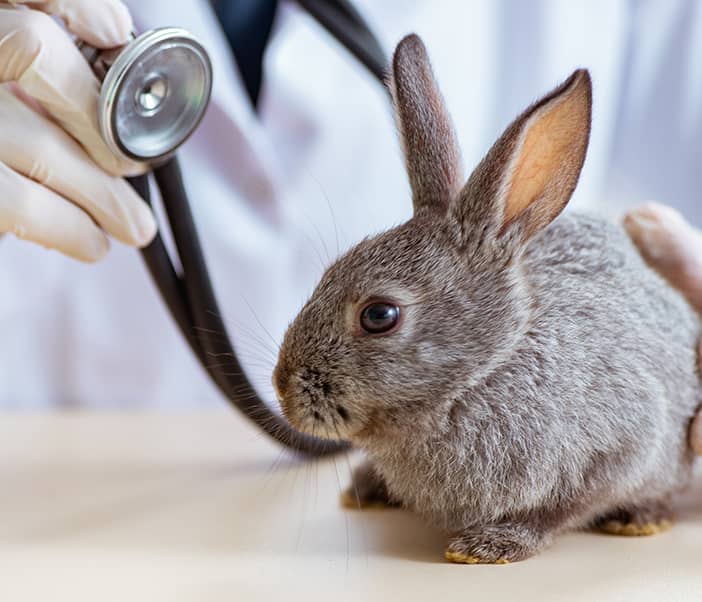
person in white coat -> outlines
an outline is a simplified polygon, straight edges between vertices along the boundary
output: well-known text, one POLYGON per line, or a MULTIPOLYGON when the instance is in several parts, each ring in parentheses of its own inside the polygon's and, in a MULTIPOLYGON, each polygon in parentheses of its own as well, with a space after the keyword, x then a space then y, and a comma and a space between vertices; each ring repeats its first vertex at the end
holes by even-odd
MULTIPOLYGON (((177 407, 223 403, 181 339, 134 249, 150 242, 157 223, 120 177, 144 168, 114 160, 101 141, 96 124, 97 82, 70 39, 69 33, 101 48, 125 44, 130 31, 166 25, 183 25, 202 39, 214 62, 213 101, 198 131, 179 152, 187 188, 222 307, 247 371, 266 397, 273 399, 269 381, 277 341, 332 257, 364 236, 409 217, 411 204, 386 93, 344 50, 293 2, 278 2, 273 33, 267 48, 259 104, 254 108, 214 5, 205 0, 144 0, 122 3, 117 0, 50 0, 0 4, 0 231, 10 232, 0 246, 0 407, 149 406, 177 407)), ((467 167, 475 164, 508 122, 528 103, 561 81, 576 66, 588 66, 594 79, 594 117, 590 152, 572 205, 618 214, 652 197, 665 199, 698 224, 702 219, 698 196, 702 104, 702 6, 694 0, 649 1, 463 0, 369 2, 355 2, 388 50, 409 30, 423 36, 457 127, 467 167)))

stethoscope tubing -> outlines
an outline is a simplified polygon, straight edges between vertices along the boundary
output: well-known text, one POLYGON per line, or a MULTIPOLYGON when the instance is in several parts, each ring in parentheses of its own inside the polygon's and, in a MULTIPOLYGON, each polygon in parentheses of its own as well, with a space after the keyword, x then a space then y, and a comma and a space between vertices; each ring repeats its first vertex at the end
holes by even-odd
MULTIPOLYGON (((260 397, 246 375, 238 359, 218 306, 195 224, 187 199, 177 159, 173 157, 161 166, 155 168, 152 173, 161 194, 165 212, 182 268, 182 273, 177 272, 161 236, 157 236, 141 253, 149 272, 177 325, 200 364, 230 404, 271 437, 293 451, 312 456, 321 456, 338 452, 348 447, 347 443, 322 440, 297 432, 260 397)), ((150 204, 149 175, 144 175, 128 179, 135 190, 150 204)))
MULTIPOLYGON (((131 185, 149 205, 153 206, 150 191, 151 177, 159 189, 166 221, 172 235, 182 271, 176 269, 160 234, 140 253, 163 300, 197 360, 231 405, 272 438, 295 452, 313 456, 322 456, 339 452, 349 447, 349 443, 323 440, 298 432, 260 397, 246 375, 239 361, 216 299, 196 225, 188 201, 178 161, 175 156, 153 168, 151 173, 127 179, 131 185)), ((347 0, 300 0, 300 4, 365 66, 374 77, 385 86, 386 80, 387 60, 378 41, 361 17, 347 0)))

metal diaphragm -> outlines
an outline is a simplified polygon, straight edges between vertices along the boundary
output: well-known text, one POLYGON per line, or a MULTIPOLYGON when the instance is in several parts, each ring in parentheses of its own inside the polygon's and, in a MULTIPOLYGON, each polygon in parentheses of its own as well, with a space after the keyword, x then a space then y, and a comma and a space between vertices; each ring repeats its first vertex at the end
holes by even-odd
POLYGON ((115 155, 143 162, 153 162, 168 157, 192 134, 202 118, 209 102, 212 84, 212 69, 210 60, 204 48, 192 34, 182 28, 168 27, 145 32, 124 47, 106 72, 100 94, 98 115, 101 134, 115 155))

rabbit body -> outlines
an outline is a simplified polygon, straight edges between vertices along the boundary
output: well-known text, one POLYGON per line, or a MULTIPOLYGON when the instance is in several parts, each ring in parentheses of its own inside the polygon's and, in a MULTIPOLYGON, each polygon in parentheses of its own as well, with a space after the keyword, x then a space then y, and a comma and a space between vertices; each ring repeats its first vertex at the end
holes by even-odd
POLYGON ((687 425, 699 402, 699 384, 695 349, 699 334, 699 320, 685 300, 645 264, 621 227, 581 214, 565 214, 529 243, 523 258, 524 299, 514 307, 530 306, 527 320, 502 318, 505 322, 522 323, 522 335, 511 343, 512 351, 477 382, 466 387, 457 386, 443 402, 444 412, 436 415, 431 429, 418 429, 367 443, 371 459, 392 497, 453 533, 469 527, 534 518, 554 529, 585 526, 608 513, 661 500, 688 482, 693 455, 686 444, 687 425))
POLYGON ((669 496, 689 481, 693 456, 687 445, 687 427, 700 401, 696 351, 700 322, 683 297, 646 265, 622 228, 595 217, 562 213, 577 183, 589 140, 592 97, 589 73, 581 70, 514 120, 465 183, 455 136, 420 39, 410 35, 399 44, 393 60, 392 88, 413 198, 414 216, 407 222, 358 244, 332 265, 285 335, 273 379, 284 413, 295 427, 311 434, 350 440, 368 454, 370 462, 355 471, 354 490, 360 501, 400 502, 450 533, 447 559, 465 563, 521 560, 539 551, 562 529, 592 525, 627 534, 648 534, 669 518, 669 496))

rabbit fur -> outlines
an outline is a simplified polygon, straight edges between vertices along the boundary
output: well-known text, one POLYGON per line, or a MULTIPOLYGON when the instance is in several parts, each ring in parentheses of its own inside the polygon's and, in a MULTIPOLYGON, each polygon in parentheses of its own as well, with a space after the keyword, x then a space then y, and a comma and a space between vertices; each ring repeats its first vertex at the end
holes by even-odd
POLYGON ((285 415, 298 430, 326 438, 349 439, 369 458, 353 475, 360 503, 375 500, 404 505, 448 533, 447 559, 459 562, 505 562, 525 559, 545 547, 555 534, 566 529, 617 524, 638 533, 670 519, 669 496, 689 482, 693 457, 686 440, 688 423, 700 401, 696 351, 700 322, 684 298, 645 264, 621 227, 592 216, 570 213, 559 216, 571 196, 584 161, 590 130, 591 82, 583 69, 517 117, 464 184, 456 138, 421 40, 413 34, 401 41, 394 55, 391 85, 413 198, 414 216, 408 222, 358 244, 330 267, 284 337, 273 380, 285 415), (387 300, 400 308, 400 323, 387 334, 367 334, 359 325, 359 312, 375 300, 387 300))

